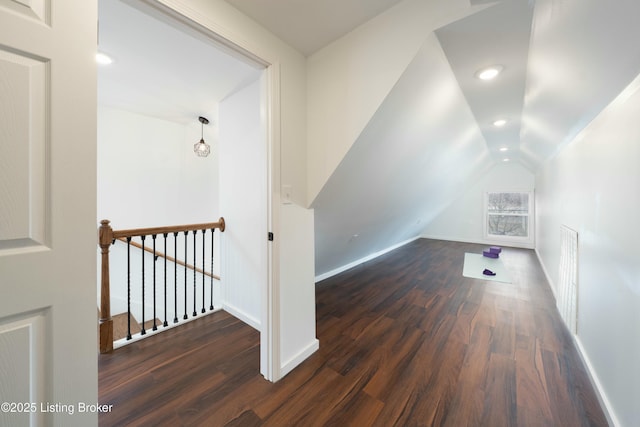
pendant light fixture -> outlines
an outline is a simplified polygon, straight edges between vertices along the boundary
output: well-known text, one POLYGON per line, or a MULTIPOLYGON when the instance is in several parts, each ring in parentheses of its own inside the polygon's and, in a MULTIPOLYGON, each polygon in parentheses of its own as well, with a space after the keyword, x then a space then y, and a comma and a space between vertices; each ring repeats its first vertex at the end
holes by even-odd
POLYGON ((200 157, 207 157, 210 152, 210 145, 206 144, 203 138, 203 127, 205 124, 209 124, 209 120, 204 117, 199 117, 199 121, 201 122, 201 140, 194 144, 194 152, 200 157))

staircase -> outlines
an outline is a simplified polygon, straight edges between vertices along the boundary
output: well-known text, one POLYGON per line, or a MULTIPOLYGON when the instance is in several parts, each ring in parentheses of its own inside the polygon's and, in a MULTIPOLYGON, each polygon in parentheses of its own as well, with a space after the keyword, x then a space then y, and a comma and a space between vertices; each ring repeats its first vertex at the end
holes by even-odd
POLYGON ((99 315, 99 347, 102 354, 114 349, 114 342, 124 338, 127 342, 148 336, 147 332, 156 333, 218 310, 214 305, 214 281, 219 281, 219 277, 213 275, 214 231, 225 231, 224 218, 220 218, 217 222, 148 228, 112 230, 109 220, 102 220, 99 230, 99 244, 101 251, 100 306, 99 315), (122 274, 117 276, 116 296, 125 299, 127 312, 111 316, 110 247, 117 244, 123 246, 119 252, 122 274), (142 326, 132 314, 140 315, 145 322, 142 326), (132 301, 132 293, 139 301, 132 301), (147 237, 150 246, 144 245, 147 237), (156 319, 147 321, 148 316, 156 319), (170 257, 166 251, 172 252, 170 257))
MULTIPOLYGON (((116 315, 112 316, 113 326, 113 340, 116 341, 127 337, 128 326, 127 319, 127 313, 121 313, 116 315)), ((131 330, 137 331, 141 330, 141 324, 137 321, 133 315, 131 315, 131 330)), ((144 330, 151 330, 154 325, 154 320, 149 320, 144 323, 144 330)), ((162 323, 159 319, 155 319, 155 323, 157 327, 161 327, 162 323)), ((98 319, 100 319, 100 311, 98 308, 98 319)))
MULTIPOLYGON (((114 341, 127 337, 128 324, 127 323, 127 313, 123 313, 112 316, 113 322, 113 327, 114 341)), ((132 314, 131 317, 131 331, 138 331, 142 329, 140 324, 132 314)), ((152 330, 154 324, 154 320, 149 320, 144 323, 144 330, 152 330)), ((155 323, 156 327, 162 326, 162 322, 156 318, 155 323)))

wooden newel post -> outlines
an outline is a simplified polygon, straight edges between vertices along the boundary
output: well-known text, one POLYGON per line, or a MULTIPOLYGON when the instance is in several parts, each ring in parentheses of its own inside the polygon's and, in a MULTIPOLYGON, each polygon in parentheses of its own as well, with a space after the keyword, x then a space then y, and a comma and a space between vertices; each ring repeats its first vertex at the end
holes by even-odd
POLYGON ((113 241, 113 230, 109 224, 110 220, 102 220, 99 229, 99 245, 101 248, 101 287, 99 331, 100 335, 99 340, 100 353, 107 353, 113 351, 113 322, 110 311, 110 293, 109 270, 109 249, 113 241))

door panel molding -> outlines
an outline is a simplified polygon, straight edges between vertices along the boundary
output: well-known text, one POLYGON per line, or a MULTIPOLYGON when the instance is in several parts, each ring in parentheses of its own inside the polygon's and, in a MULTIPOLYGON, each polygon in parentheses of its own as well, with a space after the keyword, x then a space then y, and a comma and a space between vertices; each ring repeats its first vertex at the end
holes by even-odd
POLYGON ((47 394, 51 388, 49 383, 51 376, 46 363, 46 357, 48 346, 45 329, 47 324, 51 321, 49 308, 45 308, 16 316, 0 318, 0 348, 4 349, 0 354, 0 372, 2 379, 0 383, 0 396, 12 396, 12 404, 19 405, 29 404, 37 406, 29 408, 19 407, 12 408, 8 411, 0 411, 0 425, 14 426, 21 425, 40 425, 42 414, 40 403, 50 401, 52 397, 47 394))
POLYGON ((2 142, 0 149, 0 257, 6 250, 40 247, 44 249, 48 246, 47 217, 49 195, 45 184, 50 181, 47 153, 49 152, 48 118, 50 114, 50 84, 49 61, 21 52, 0 47, 0 138, 2 142))

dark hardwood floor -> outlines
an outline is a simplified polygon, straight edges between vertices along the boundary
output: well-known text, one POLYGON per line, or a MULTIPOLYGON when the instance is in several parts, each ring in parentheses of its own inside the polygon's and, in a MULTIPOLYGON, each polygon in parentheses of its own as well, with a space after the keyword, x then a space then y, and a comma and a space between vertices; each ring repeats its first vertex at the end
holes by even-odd
POLYGON ((259 373, 259 333, 222 311, 99 357, 99 403, 114 405, 111 413, 100 414, 100 426, 426 426, 604 426, 608 425, 573 343, 555 308, 553 296, 533 251, 505 248, 501 257, 513 278, 512 285, 462 277, 464 252, 480 253, 485 246, 421 239, 317 285, 317 333, 321 349, 277 384, 266 382, 259 373))

